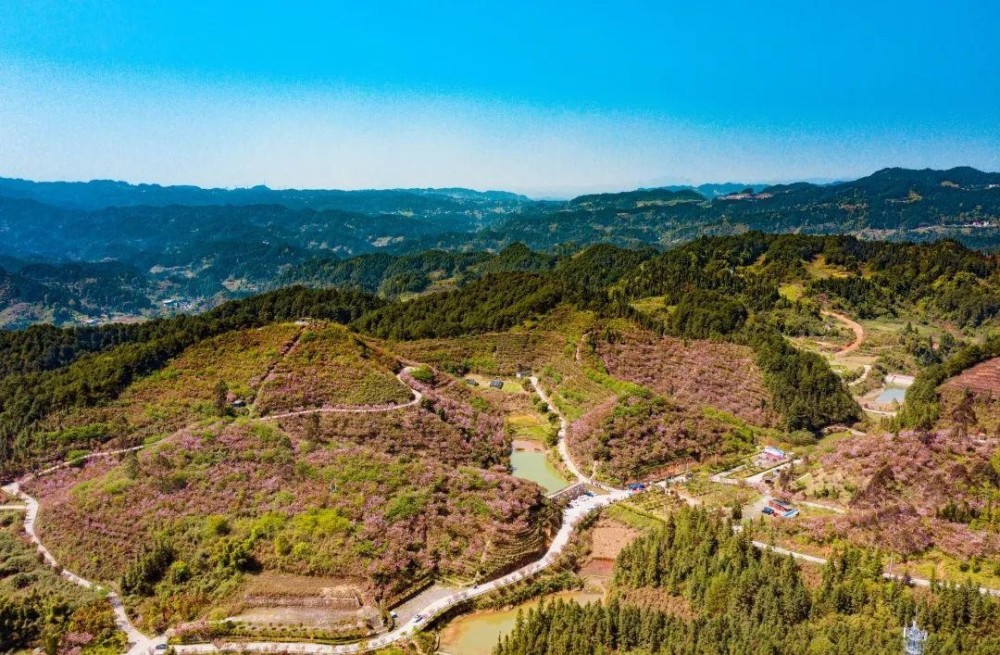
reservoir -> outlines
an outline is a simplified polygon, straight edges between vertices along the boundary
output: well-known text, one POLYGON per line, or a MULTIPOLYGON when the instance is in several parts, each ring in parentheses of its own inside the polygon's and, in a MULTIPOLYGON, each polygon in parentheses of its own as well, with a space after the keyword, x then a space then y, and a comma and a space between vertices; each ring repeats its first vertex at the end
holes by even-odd
POLYGON ((904 400, 907 389, 903 387, 893 386, 886 386, 875 400, 875 403, 879 405, 888 405, 894 402, 902 404, 904 400))
MULTIPOLYGON (((539 604, 539 600, 535 599, 508 610, 485 611, 458 617, 449 623, 442 632, 439 651, 451 655, 490 655, 499 638, 513 630, 519 608, 524 611, 539 604)), ((579 591, 556 594, 545 597, 546 602, 559 598, 566 600, 574 600, 581 604, 602 601, 602 594, 579 591)))
POLYGON ((537 450, 518 449, 518 442, 515 442, 515 447, 510 456, 512 468, 514 476, 537 483, 548 493, 564 488, 568 484, 544 453, 537 450))

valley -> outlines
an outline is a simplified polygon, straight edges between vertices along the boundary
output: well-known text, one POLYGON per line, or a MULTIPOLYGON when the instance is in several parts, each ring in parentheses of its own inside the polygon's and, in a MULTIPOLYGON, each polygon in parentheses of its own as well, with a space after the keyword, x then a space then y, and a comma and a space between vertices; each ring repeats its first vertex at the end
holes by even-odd
MULTIPOLYGON (((656 608, 681 630, 713 616, 690 587, 622 581, 623 553, 680 521, 725 525, 759 553, 739 560, 771 567, 768 551, 795 558, 782 581, 801 576, 809 599, 832 562, 868 580, 864 603, 878 603, 884 588, 929 612, 966 588, 988 599, 1000 587, 996 424, 990 368, 1000 352, 992 330, 1000 316, 989 302, 998 281, 993 258, 953 245, 872 244, 845 237, 750 235, 704 239, 658 255, 596 246, 549 269, 496 272, 447 290, 395 302, 357 291, 293 287, 229 303, 202 315, 127 326, 3 332, 0 425, 11 504, 28 507, 0 511, 8 525, 25 524, 69 579, 113 591, 111 607, 136 655, 162 643, 180 653, 292 650, 311 653, 426 652, 456 615, 503 610, 538 597, 571 598, 656 608), (914 382, 888 413, 864 400, 914 373, 914 382), (881 289, 899 279, 898 266, 910 267, 912 284, 887 300, 881 289), (984 296, 964 294, 971 275, 984 296)), ((116 648, 123 635, 113 630, 95 642, 116 648)), ((851 621, 851 609, 837 606, 828 621, 851 621)), ((829 630, 799 616, 800 630, 829 630)), ((974 641, 964 626, 938 626, 974 641)), ((718 535, 703 543, 738 548, 718 535)))
POLYGON ((580 196, 565 201, 537 200, 510 193, 449 188, 348 191, 327 190, 209 189, 186 186, 132 185, 118 182, 60 183, 0 178, 0 326, 19 328, 38 323, 94 325, 205 311, 226 301, 294 284, 349 287, 393 299, 449 290, 493 272, 553 269, 560 257, 603 242, 632 250, 667 250, 704 236, 734 235, 754 230, 807 234, 853 234, 865 240, 930 243, 948 238, 987 252, 1000 245, 1000 175, 961 167, 947 170, 883 169, 860 179, 824 185, 805 183, 768 185, 754 194, 718 193, 709 186, 701 189, 672 187, 580 196))
POLYGON ((983 0, 845 3, 629 2, 620 3, 204 2, 33 2, 0 3, 0 655, 1000 655, 1000 38, 1000 3, 983 0))

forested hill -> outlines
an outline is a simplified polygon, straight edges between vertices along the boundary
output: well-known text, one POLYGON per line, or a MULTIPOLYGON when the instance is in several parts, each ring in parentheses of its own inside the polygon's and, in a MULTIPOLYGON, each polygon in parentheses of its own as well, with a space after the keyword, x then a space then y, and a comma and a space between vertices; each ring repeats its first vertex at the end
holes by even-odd
MULTIPOLYGON (((584 244, 605 241, 628 247, 646 244, 664 247, 707 234, 732 234, 748 230, 821 234, 854 234, 870 238, 915 241, 954 238, 975 248, 994 249, 1000 244, 1000 173, 984 173, 971 168, 956 168, 945 171, 886 169, 858 180, 828 185, 802 183, 752 188, 707 199, 690 189, 649 189, 623 193, 582 196, 558 208, 526 209, 476 233, 474 242, 477 247, 499 247, 516 240, 535 248, 549 248, 565 242, 584 244)), ((450 235, 433 243, 451 248, 469 240, 467 235, 450 235)))
MULTIPOLYGON (((221 302, 294 283, 350 285, 389 297, 449 289, 490 269, 482 256, 519 243, 547 258, 574 253, 589 245, 604 243, 634 249, 668 249, 704 235, 738 234, 750 230, 820 234, 853 234, 870 239, 926 242, 950 237, 976 249, 993 250, 1000 244, 1000 174, 957 168, 946 171, 887 169, 858 180, 825 186, 805 183, 733 190, 731 185, 704 188, 710 199, 692 189, 674 187, 582 196, 565 202, 540 202, 506 192, 478 192, 460 188, 369 191, 273 190, 263 187, 230 190, 126 184, 117 182, 43 183, 0 178, 0 265, 6 273, 0 292, 0 326, 20 327, 43 321, 70 324, 207 309, 221 302), (399 260, 432 250, 445 251, 443 255, 399 260)), ((542 260, 517 264, 500 261, 498 271, 551 267, 542 260)))
MULTIPOLYGON (((187 347, 220 333, 306 317, 338 321, 367 336, 395 341, 459 337, 513 329, 529 330, 565 307, 589 311, 602 320, 631 322, 654 332, 687 339, 712 339, 739 344, 752 352, 771 398, 768 405, 780 416, 786 429, 815 431, 830 424, 853 421, 861 413, 842 382, 822 356, 793 347, 786 337, 823 333, 820 309, 832 308, 867 317, 917 315, 961 329, 988 331, 1000 327, 1000 267, 997 260, 949 241, 929 245, 868 242, 842 236, 769 235, 755 232, 737 236, 703 238, 664 253, 600 245, 562 256, 540 254, 518 245, 496 255, 432 253, 363 266, 349 289, 312 289, 294 286, 225 304, 207 313, 133 324, 59 330, 45 325, 0 335, 0 463, 16 468, 53 455, 53 448, 73 448, 72 438, 54 444, 41 426, 50 414, 108 402, 132 382, 155 371, 187 347), (364 291, 411 271, 446 266, 464 267, 466 277, 446 289, 407 300, 381 298, 364 291)), ((925 353, 940 362, 951 346, 925 353)), ((614 328, 608 327, 602 338, 615 340, 614 328)))
POLYGON ((849 549, 836 549, 820 575, 809 574, 792 559, 754 548, 746 531, 734 533, 732 526, 705 512, 685 509, 670 517, 662 528, 638 539, 622 551, 614 565, 614 586, 607 601, 584 606, 558 599, 518 615, 514 629, 495 646, 495 655, 588 655, 592 653, 698 655, 706 653, 787 654, 864 653, 868 655, 894 655, 903 651, 898 627, 915 615, 932 634, 927 653, 983 655, 997 652, 996 622, 1000 616, 1000 603, 970 586, 951 587, 936 585, 924 594, 915 593, 904 584, 882 580, 883 562, 878 554, 849 549))

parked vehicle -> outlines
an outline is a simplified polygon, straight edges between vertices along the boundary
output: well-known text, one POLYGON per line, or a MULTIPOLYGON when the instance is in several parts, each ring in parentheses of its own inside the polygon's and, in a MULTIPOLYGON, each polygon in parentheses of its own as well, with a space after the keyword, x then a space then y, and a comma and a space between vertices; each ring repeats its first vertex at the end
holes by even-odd
POLYGON ((779 513, 783 513, 787 512, 792 509, 791 504, 786 501, 773 499, 768 504, 774 511, 779 513))
POLYGON ((775 513, 773 509, 770 507, 766 506, 762 508, 761 512, 766 515, 774 515, 775 513))

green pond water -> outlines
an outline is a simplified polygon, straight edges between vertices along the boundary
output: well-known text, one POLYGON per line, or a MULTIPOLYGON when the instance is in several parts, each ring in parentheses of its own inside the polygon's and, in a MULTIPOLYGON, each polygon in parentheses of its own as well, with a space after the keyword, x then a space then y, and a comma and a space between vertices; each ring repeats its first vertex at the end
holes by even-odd
POLYGON ((548 460, 545 453, 519 450, 514 450, 510 457, 514 476, 535 482, 548 492, 552 492, 567 486, 567 482, 558 471, 548 460))
MULTIPOLYGON (((480 612, 459 617, 449 623, 442 632, 439 651, 451 655, 490 655, 499 637, 511 631, 514 627, 518 610, 537 606, 540 600, 534 599, 509 610, 480 612)), ((574 592, 566 592, 545 597, 547 602, 555 598, 572 599, 582 604, 602 600, 602 595, 598 593, 574 592)))
POLYGON ((891 386, 886 386, 880 394, 875 400, 875 403, 880 404, 889 404, 893 402, 903 403, 906 395, 907 388, 891 386))

